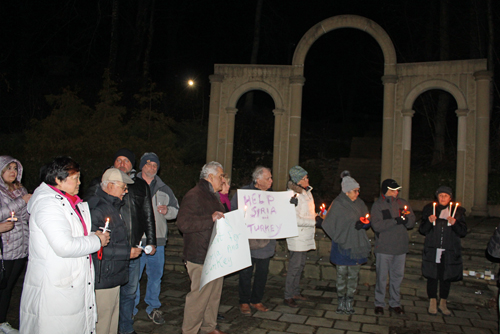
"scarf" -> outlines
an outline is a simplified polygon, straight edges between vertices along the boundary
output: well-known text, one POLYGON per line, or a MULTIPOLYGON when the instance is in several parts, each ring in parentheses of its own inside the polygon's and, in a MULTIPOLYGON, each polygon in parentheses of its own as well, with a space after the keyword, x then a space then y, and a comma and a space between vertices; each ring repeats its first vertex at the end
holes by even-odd
POLYGON ((338 252, 344 256, 348 256, 352 259, 359 259, 367 257, 371 249, 371 245, 364 229, 358 230, 355 229, 355 224, 359 219, 367 214, 368 210, 364 202, 358 197, 354 202, 342 191, 332 203, 322 226, 325 231, 336 244, 338 248, 338 252))

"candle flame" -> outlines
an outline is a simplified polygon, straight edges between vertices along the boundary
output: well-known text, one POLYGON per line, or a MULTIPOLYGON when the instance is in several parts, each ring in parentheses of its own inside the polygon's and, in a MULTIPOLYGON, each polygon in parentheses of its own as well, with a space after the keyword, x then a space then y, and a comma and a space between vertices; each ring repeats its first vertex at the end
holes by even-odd
POLYGON ((368 214, 366 214, 365 218, 369 218, 370 215, 368 214))
POLYGON ((247 205, 245 205, 244 210, 245 212, 247 209, 247 205))

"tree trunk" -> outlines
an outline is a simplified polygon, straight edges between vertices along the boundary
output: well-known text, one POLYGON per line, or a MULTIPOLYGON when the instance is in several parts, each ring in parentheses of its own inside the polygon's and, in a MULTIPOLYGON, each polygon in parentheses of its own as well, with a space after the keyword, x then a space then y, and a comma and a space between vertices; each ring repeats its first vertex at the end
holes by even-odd
POLYGON ((114 79, 116 74, 117 50, 118 52, 118 40, 119 8, 119 0, 113 0, 112 3, 111 29, 110 50, 108 64, 108 66, 111 78, 114 79))
POLYGON ((150 82, 150 55, 152 47, 154 31, 154 14, 155 0, 151 0, 150 12, 149 17, 149 28, 147 32, 147 44, 145 50, 143 64, 143 87, 146 87, 150 82))
MULTIPOLYGON (((254 34, 251 58, 250 60, 250 64, 257 64, 258 53, 259 49, 260 41, 260 35, 261 17, 263 0, 258 0, 257 2, 255 20, 254 30, 254 34)), ((254 96, 254 92, 248 92, 246 95, 243 110, 251 110, 253 106, 254 96)))
MULTIPOLYGON (((438 98, 438 102, 436 110, 436 115, 434 124, 435 126, 435 137, 433 155, 431 164, 434 165, 443 162, 445 158, 445 144, 446 122, 446 116, 450 102, 450 97, 448 93, 444 92, 440 92, 438 98)), ((449 60, 449 25, 448 6, 449 4, 448 0, 441 0, 440 14, 440 60, 449 60)))

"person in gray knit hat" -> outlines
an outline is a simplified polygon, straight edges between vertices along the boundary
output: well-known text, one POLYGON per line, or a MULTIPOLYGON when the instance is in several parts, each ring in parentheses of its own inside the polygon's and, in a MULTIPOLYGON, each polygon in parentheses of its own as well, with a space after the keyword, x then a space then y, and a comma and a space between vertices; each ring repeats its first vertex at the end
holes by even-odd
POLYGON ((332 240, 330 259, 331 262, 336 265, 337 277, 336 283, 338 299, 338 304, 337 313, 342 314, 352 314, 355 312, 353 306, 354 302, 353 299, 358 283, 358 278, 361 265, 367 262, 367 258, 370 252, 371 248, 366 232, 370 225, 367 215, 368 209, 363 201, 359 196, 360 187, 357 181, 351 177, 348 171, 341 172, 342 184, 342 191, 332 203, 322 225, 323 229, 332 240))
POLYGON ((305 266, 307 251, 316 249, 315 238, 315 229, 317 216, 315 212, 314 198, 311 192, 312 188, 309 184, 308 172, 299 166, 294 166, 289 170, 290 179, 287 185, 288 189, 292 190, 294 193, 293 197, 296 211, 296 218, 298 226, 298 236, 292 237, 286 239, 289 252, 290 253, 285 287, 284 304, 295 309, 298 305, 295 300, 306 300, 307 298, 301 294, 299 285, 302 272, 305 266))

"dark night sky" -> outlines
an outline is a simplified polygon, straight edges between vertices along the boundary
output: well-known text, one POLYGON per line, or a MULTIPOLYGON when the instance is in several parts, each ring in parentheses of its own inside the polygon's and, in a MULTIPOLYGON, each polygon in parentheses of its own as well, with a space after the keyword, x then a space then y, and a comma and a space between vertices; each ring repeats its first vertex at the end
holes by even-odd
MULTIPOLYGON (((42 118, 51 110, 44 100, 44 94, 58 94, 64 86, 78 88, 80 96, 91 103, 101 86, 101 77, 109 56, 111 1, 18 0, 2 2, 0 10, 0 29, 2 36, 0 44, 0 121, 5 125, 0 132, 20 131, 31 117, 42 118)), ((187 79, 193 77, 203 83, 203 100, 208 111, 209 76, 215 63, 249 64, 252 46, 256 1, 202 0, 157 1, 154 13, 154 42, 151 55, 152 80, 158 84, 158 88, 170 95, 163 112, 177 117, 175 107, 184 103, 176 92, 183 88, 187 79)), ((383 58, 380 47, 368 34, 354 29, 339 29, 322 37, 313 45, 306 58, 303 110, 303 133, 342 138, 348 128, 352 135, 381 134, 383 58)), ((395 45, 399 62, 439 61, 439 0, 380 0, 302 1, 280 0, 263 0, 261 37, 258 64, 290 64, 296 44, 307 30, 322 20, 339 14, 356 14, 372 19, 386 30, 395 45)), ((476 58, 483 54, 486 37, 485 0, 454 0, 449 8, 450 26, 450 59, 476 58), (471 38, 470 18, 479 21, 480 34, 471 38)), ((137 48, 132 42, 139 0, 133 1, 120 1, 120 34, 118 82, 125 95, 135 93, 133 83, 139 73, 131 69, 131 58, 137 48)), ((256 102, 259 115, 250 118, 272 123, 272 100, 258 93, 256 102)), ((500 4, 493 0, 495 22, 499 22, 500 4)), ((245 116, 238 112, 237 119, 245 120, 245 116)))

